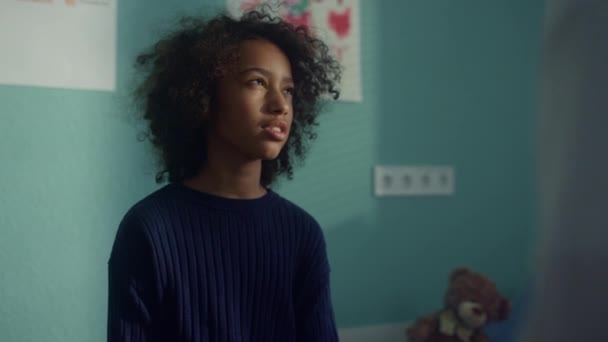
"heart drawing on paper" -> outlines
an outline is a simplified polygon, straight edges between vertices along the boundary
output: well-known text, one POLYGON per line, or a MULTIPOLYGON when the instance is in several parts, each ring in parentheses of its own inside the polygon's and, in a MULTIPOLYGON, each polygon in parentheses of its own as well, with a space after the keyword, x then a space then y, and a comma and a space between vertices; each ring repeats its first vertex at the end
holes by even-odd
POLYGON ((350 18, 351 16, 351 9, 350 7, 341 13, 331 10, 328 15, 328 24, 331 29, 336 32, 337 36, 341 39, 349 35, 351 26, 350 18))

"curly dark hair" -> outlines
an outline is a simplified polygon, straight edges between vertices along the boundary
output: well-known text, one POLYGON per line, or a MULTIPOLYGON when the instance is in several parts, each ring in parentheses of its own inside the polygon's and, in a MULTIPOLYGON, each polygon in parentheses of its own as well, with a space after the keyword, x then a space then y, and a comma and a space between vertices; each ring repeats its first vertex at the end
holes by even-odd
POLYGON ((240 43, 246 40, 261 38, 272 42, 282 50, 290 62, 295 85, 293 103, 293 122, 289 138, 276 160, 262 160, 261 184, 268 187, 279 175, 286 175, 288 179, 292 179, 294 161, 303 159, 307 151, 307 142, 316 138, 314 129, 326 95, 340 96, 336 86, 340 79, 341 71, 340 64, 330 55, 328 46, 302 26, 296 27, 270 14, 266 10, 258 8, 247 12, 239 19, 235 19, 226 14, 220 14, 210 19, 193 16, 182 17, 179 21, 178 28, 168 34, 147 51, 138 56, 135 65, 143 79, 134 92, 135 103, 141 107, 140 113, 147 122, 147 128, 144 137, 150 140, 158 154, 160 169, 156 175, 157 184, 164 181, 179 182, 195 176, 206 161, 207 151, 206 129, 210 122, 203 113, 210 113, 215 110, 216 85, 219 78, 226 74, 238 60, 237 51, 240 43))

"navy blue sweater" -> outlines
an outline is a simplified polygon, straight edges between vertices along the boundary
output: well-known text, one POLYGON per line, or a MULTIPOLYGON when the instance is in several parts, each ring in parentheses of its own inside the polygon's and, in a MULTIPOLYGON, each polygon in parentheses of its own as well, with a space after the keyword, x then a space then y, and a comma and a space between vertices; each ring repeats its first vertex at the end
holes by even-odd
POLYGON ((326 341, 338 341, 330 296, 329 269, 324 238, 318 223, 302 209, 270 190, 263 197, 255 199, 229 199, 199 192, 179 184, 170 184, 153 193, 132 207, 124 217, 118 230, 109 261, 108 341, 132 342, 149 341, 253 342, 326 341))

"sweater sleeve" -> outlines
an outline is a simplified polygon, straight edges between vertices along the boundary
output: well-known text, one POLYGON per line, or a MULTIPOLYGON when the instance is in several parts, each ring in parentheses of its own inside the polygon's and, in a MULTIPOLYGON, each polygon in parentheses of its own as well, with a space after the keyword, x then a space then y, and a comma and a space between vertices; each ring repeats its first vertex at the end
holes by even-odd
POLYGON ((148 342, 153 341, 151 329, 156 308, 159 303, 152 248, 142 228, 142 224, 131 215, 127 215, 118 229, 108 264, 109 279, 107 338, 109 342, 148 342))
POLYGON ((296 315, 297 342, 337 342, 338 339, 331 297, 330 282, 330 271, 323 232, 315 220, 313 226, 304 238, 300 257, 300 261, 296 278, 295 305, 296 315))

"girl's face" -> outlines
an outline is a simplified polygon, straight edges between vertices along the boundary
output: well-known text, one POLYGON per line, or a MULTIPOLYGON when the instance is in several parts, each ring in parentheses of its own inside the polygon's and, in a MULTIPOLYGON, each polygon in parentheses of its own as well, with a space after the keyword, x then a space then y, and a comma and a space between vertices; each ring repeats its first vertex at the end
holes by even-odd
POLYGON ((221 144, 223 153, 233 153, 247 161, 258 160, 271 160, 276 158, 287 141, 293 118, 292 99, 294 86, 289 60, 277 46, 266 40, 257 39, 244 41, 238 49, 239 59, 235 68, 218 82, 217 104, 213 127, 209 137, 214 140, 209 146, 221 144))

